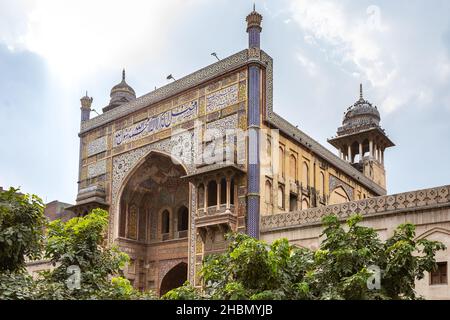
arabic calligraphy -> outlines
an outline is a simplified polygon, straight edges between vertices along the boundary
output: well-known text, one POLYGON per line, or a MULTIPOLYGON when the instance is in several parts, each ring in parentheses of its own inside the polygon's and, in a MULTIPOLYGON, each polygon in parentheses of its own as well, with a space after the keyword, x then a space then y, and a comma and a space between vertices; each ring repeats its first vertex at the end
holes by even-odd
POLYGON ((211 94, 206 97, 206 111, 209 112, 215 111, 238 102, 238 86, 236 83, 235 85, 229 86, 211 94))
POLYGON ((176 125, 185 121, 193 119, 197 116, 198 108, 198 101, 195 100, 159 114, 155 116, 146 119, 130 127, 117 131, 114 137, 114 146, 117 146, 125 142, 129 142, 147 134, 151 134, 176 125))

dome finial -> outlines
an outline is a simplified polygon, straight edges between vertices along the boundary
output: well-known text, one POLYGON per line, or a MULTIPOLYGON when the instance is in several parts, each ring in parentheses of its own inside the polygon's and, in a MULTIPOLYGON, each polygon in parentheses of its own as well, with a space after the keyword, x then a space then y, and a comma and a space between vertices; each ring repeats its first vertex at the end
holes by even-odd
POLYGON ((363 100, 363 92, 362 83, 360 83, 360 99, 363 100))
POLYGON ((125 81, 125 68, 123 68, 122 75, 122 81, 125 81))

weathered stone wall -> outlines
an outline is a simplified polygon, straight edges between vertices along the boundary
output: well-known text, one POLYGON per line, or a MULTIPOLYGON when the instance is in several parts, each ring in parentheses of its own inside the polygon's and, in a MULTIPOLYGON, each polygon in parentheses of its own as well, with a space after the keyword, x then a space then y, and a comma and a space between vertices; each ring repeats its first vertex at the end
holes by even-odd
MULTIPOLYGON (((267 216, 262 217, 261 226, 262 232, 261 239, 268 242, 281 238, 286 238, 292 243, 315 250, 320 246, 322 229, 321 220, 325 215, 334 214, 343 220, 356 213, 361 213, 364 218, 362 224, 373 228, 379 232, 380 238, 384 240, 392 236, 396 227, 400 224, 409 222, 416 225, 416 237, 442 241, 449 249, 450 247, 450 186, 439 187, 379 197, 310 209, 267 216)), ((428 299, 450 299, 450 285, 430 285, 429 273, 424 278, 416 283, 417 293, 428 299)), ((450 249, 438 253, 436 258, 437 262, 446 262, 450 266, 450 249)))

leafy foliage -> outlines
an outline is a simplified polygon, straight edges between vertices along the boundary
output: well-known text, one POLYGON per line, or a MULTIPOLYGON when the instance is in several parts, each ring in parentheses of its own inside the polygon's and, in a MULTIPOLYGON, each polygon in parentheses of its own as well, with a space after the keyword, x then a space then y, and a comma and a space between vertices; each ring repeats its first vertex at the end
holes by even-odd
POLYGON ((47 225, 43 212, 44 206, 41 200, 36 196, 23 195, 18 193, 18 189, 12 188, 8 191, 0 193, 0 299, 153 299, 157 297, 151 292, 141 293, 133 288, 128 280, 122 277, 122 269, 130 258, 115 246, 106 246, 104 237, 108 224, 108 213, 100 209, 95 209, 86 216, 73 218, 65 223, 59 220, 54 221, 47 225), (37 259, 43 256, 52 262, 54 269, 41 272, 40 276, 34 279, 25 271, 25 258, 37 259), (72 266, 79 267, 81 276, 79 288, 69 288, 67 281, 71 275, 67 270, 72 266))
POLYGON ((187 281, 181 287, 173 289, 169 291, 164 295, 160 299, 167 300, 198 300, 202 299, 202 297, 200 293, 187 281))
POLYGON ((336 216, 331 215, 323 218, 324 230, 321 235, 324 239, 318 250, 314 251, 289 244, 286 239, 277 240, 270 245, 242 234, 228 234, 229 246, 227 252, 217 255, 210 255, 205 258, 201 272, 204 285, 203 292, 196 291, 189 283, 168 293, 165 298, 177 298, 176 294, 188 290, 192 297, 202 294, 202 298, 221 299, 248 299, 252 300, 265 299, 417 299, 414 288, 416 279, 422 279, 425 271, 432 271, 435 266, 435 252, 446 248, 441 243, 424 239, 415 241, 415 227, 411 224, 403 224, 398 227, 392 237, 383 243, 374 229, 358 225, 363 218, 359 215, 352 216, 343 225, 336 216), (373 273, 369 267, 377 265, 382 270, 381 279, 381 288, 377 290, 369 290, 367 283, 373 273))
POLYGON ((36 259, 40 258, 44 237, 44 228, 46 224, 46 219, 43 213, 44 205, 41 199, 34 195, 25 195, 18 193, 19 189, 11 188, 8 191, 0 192, 0 272, 13 272, 25 270, 25 258, 36 259))
POLYGON ((41 290, 41 298, 50 299, 103 299, 123 299, 152 298, 153 294, 142 294, 134 289, 126 278, 122 278, 122 269, 129 260, 129 256, 120 251, 117 246, 104 246, 104 236, 108 223, 108 213, 101 209, 95 209, 84 217, 71 218, 67 223, 57 220, 50 223, 48 230, 48 238, 45 253, 45 257, 51 260, 55 267, 52 271, 43 273, 40 283, 43 288, 50 286, 53 290, 41 290), (67 269, 71 266, 79 266, 81 274, 80 288, 69 289, 65 284, 69 276, 67 269), (62 289, 54 294, 55 286, 62 289))

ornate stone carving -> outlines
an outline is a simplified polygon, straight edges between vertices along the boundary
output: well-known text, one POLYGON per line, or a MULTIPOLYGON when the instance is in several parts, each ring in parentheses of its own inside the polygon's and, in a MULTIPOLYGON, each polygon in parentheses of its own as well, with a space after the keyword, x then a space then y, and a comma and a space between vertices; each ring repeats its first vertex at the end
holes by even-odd
POLYGON ((266 231, 295 226, 299 226, 309 223, 320 223, 323 216, 331 214, 335 214, 342 218, 346 218, 355 213, 359 213, 365 216, 376 214, 393 214, 402 211, 426 209, 426 208, 441 205, 450 206, 450 186, 441 186, 443 187, 432 188, 397 194, 377 197, 361 200, 315 208, 299 211, 263 216, 261 219, 261 227, 262 231, 266 231))

